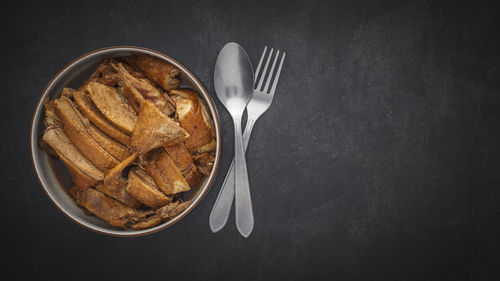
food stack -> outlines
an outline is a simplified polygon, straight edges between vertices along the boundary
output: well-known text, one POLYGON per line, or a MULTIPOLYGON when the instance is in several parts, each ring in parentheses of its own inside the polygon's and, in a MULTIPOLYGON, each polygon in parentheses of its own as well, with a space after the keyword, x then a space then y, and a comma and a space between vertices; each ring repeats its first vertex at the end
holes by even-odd
POLYGON ((59 99, 44 101, 46 130, 39 144, 50 154, 58 158, 64 163, 72 177, 74 184, 68 191, 81 207, 116 227, 138 229, 150 228, 177 215, 189 205, 190 201, 182 196, 185 192, 197 187, 203 177, 209 175, 213 166, 216 144, 213 121, 203 100, 192 89, 179 89, 180 81, 179 70, 166 61, 144 54, 135 54, 131 56, 103 60, 92 74, 78 89, 64 88, 59 99))

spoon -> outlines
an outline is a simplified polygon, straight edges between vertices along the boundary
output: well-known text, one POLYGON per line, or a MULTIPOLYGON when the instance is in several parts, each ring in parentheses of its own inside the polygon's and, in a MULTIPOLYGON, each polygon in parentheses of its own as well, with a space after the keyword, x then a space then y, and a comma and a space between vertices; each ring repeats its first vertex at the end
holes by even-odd
POLYGON ((220 52, 215 65, 214 81, 214 85, 218 98, 230 113, 233 119, 235 134, 235 207, 236 226, 238 230, 244 237, 248 237, 253 230, 254 220, 249 185, 245 154, 242 138, 242 133, 241 122, 243 113, 253 93, 254 72, 249 57, 241 46, 236 43, 232 42, 225 45, 220 52))

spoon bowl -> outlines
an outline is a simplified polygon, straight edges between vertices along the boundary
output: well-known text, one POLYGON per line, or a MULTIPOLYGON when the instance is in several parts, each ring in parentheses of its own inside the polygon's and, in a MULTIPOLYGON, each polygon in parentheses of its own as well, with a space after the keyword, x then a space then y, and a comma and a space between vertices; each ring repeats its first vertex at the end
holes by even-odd
POLYGON ((254 72, 249 57, 241 46, 236 43, 232 42, 225 45, 218 56, 216 63, 214 77, 214 84, 217 95, 221 102, 232 115, 242 115, 245 108, 252 95, 253 91, 254 72))

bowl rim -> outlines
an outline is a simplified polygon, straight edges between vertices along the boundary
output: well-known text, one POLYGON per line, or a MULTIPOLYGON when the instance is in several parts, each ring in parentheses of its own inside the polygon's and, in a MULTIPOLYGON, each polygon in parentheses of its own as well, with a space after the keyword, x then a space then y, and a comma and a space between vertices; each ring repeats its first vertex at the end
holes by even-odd
MULTIPOLYGON (((73 60, 58 71, 47 84, 39 97, 34 109, 30 129, 30 147, 32 164, 38 181, 47 196, 50 200, 63 214, 74 222, 85 228, 101 234, 117 237, 136 237, 143 236, 158 232, 172 226, 183 218, 193 210, 205 196, 212 185, 217 174, 221 156, 221 127, 218 112, 214 102, 199 79, 183 65, 174 59, 162 53, 145 47, 122 45, 105 47, 93 50, 85 53, 73 60), (35 118, 37 113, 41 111, 42 102, 48 95, 48 90, 55 81, 67 70, 76 63, 85 58, 92 55, 103 52, 114 51, 123 51, 138 52, 153 55, 162 59, 172 64, 181 70, 181 74, 187 75, 195 87, 200 89, 201 94, 204 96, 212 115, 216 134, 216 150, 213 168, 206 182, 201 191, 194 199, 187 208, 173 218, 157 226, 151 228, 140 230, 133 230, 129 229, 123 230, 118 229, 114 230, 105 230, 96 228, 91 224, 74 217, 71 213, 57 203, 57 201, 52 197, 40 176, 38 169, 39 163, 35 163, 36 148, 38 147, 38 139, 34 139, 35 135, 35 118)), ((41 117, 37 122, 41 122, 41 117)))

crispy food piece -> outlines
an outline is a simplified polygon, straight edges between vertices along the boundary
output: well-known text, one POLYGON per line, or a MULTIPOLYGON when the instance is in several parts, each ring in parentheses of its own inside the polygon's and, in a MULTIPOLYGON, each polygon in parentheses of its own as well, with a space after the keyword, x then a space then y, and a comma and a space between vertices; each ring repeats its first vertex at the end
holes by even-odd
POLYGON ((191 169, 186 171, 182 173, 184 177, 190 186, 191 187, 193 188, 197 186, 200 182, 203 175, 201 174, 196 166, 193 166, 191 169))
POLYGON ((129 57, 128 62, 134 65, 145 73, 147 77, 153 81, 157 85, 161 87, 166 90, 170 90, 175 89, 179 86, 181 81, 178 77, 180 73, 179 69, 178 69, 171 64, 161 59, 151 56, 144 54, 134 54, 131 59, 129 57))
POLYGON ((109 121, 118 128, 128 133, 132 133, 137 119, 137 116, 133 110, 121 99, 119 94, 115 88, 91 81, 88 84, 87 88, 91 99, 102 114, 109 121))
POLYGON ((44 103, 45 111, 45 117, 44 122, 46 126, 46 129, 42 138, 43 142, 52 148, 67 167, 75 184, 83 188, 88 188, 93 186, 103 179, 103 172, 98 169, 94 164, 84 157, 78 149, 74 145, 64 132, 62 126, 61 122, 55 113, 55 110, 53 102, 47 99, 44 103))
POLYGON ((177 215, 186 209, 190 204, 190 200, 188 201, 180 203, 179 201, 178 201, 168 204, 161 208, 156 211, 156 214, 164 220, 166 220, 177 215))
POLYGON ((126 190, 127 181, 121 180, 114 183, 114 185, 107 185, 102 182, 98 183, 94 188, 110 197, 115 199, 128 206, 133 208, 137 208, 140 206, 140 202, 130 194, 126 190))
MULTIPOLYGON (((43 121, 47 132, 49 129, 58 128, 62 128, 62 126, 61 122, 55 113, 54 104, 53 106, 53 101, 47 98, 43 103, 44 104, 45 114, 43 121)), ((58 157, 58 155, 52 147, 45 141, 43 137, 39 139, 39 146, 51 156, 54 157, 58 157)))
POLYGON ((199 154, 212 152, 216 150, 217 143, 216 142, 215 137, 210 143, 200 146, 191 152, 196 153, 198 153, 199 154))
POLYGON ((170 146, 165 146, 164 148, 172 159, 181 172, 184 172, 191 169, 194 165, 193 159, 191 155, 189 153, 184 143, 180 141, 180 143, 170 146))
POLYGON ((125 85, 120 88, 120 91, 124 97, 131 106, 134 111, 138 114, 143 103, 144 103, 145 99, 141 94, 132 87, 122 82, 125 85))
POLYGON ((89 188, 94 186, 98 184, 99 180, 102 180, 102 172, 93 167, 90 175, 79 165, 79 161, 74 159, 68 158, 62 155, 59 155, 60 160, 64 163, 70 174, 74 183, 78 186, 82 188, 89 188))
POLYGON ((57 115, 56 115, 54 106, 54 102, 48 98, 43 102, 44 106, 45 113, 45 117, 43 120, 44 125, 46 126, 46 130, 53 128, 62 128, 62 124, 61 121, 57 115))
POLYGON ((201 165, 206 165, 214 162, 215 158, 215 157, 213 154, 209 153, 201 153, 203 154, 194 155, 192 156, 194 161, 198 164, 201 165))
POLYGON ((145 99, 150 100, 160 111, 167 115, 171 115, 175 110, 173 101, 146 78, 135 78, 126 68, 123 63, 111 64, 121 77, 122 93, 132 107, 138 113, 145 99))
POLYGON ((213 154, 207 153, 201 153, 203 154, 195 155, 193 157, 194 161, 198 164, 198 170, 204 175, 209 175, 212 169, 215 158, 213 154))
POLYGON ((152 177, 159 188, 162 192, 168 195, 190 190, 190 186, 170 157, 163 148, 161 148, 153 152, 152 152, 149 158, 146 162, 146 172, 152 177))
POLYGON ((53 127, 46 130, 43 136, 43 140, 50 146, 52 147, 59 157, 64 163, 68 169, 72 177, 74 183, 79 186, 87 188, 96 185, 99 181, 103 180, 103 172, 98 169, 94 164, 84 157, 65 134, 62 128, 57 128, 53 127))
POLYGON ((68 87, 67 87, 63 88, 63 89, 61 93, 61 97, 66 97, 70 99, 74 98, 73 97, 73 95, 76 90, 73 89, 68 87))
POLYGON ((191 187, 194 187, 198 185, 200 181, 202 176, 199 172, 193 161, 192 157, 188 151, 184 143, 180 142, 179 144, 171 146, 164 146, 164 148, 167 152, 177 167, 181 172, 191 187))
POLYGON ((189 136, 185 130, 169 117, 162 113, 153 103, 146 99, 142 107, 133 132, 131 137, 130 148, 134 151, 144 154, 163 145, 174 145, 189 136))
POLYGON ((102 185, 98 185, 96 189, 117 200, 129 206, 134 208, 139 206, 140 202, 126 191, 127 181, 122 178, 122 174, 124 169, 132 163, 137 157, 137 153, 133 153, 109 171, 105 173, 104 178, 102 185))
POLYGON ((118 74, 114 69, 111 64, 113 61, 113 59, 104 59, 96 68, 89 78, 84 83, 82 86, 86 86, 91 81, 100 83, 105 85, 114 87, 118 85, 120 78, 118 74))
POLYGON ((128 182, 126 186, 126 191, 144 204, 150 207, 154 208, 158 208, 163 206, 172 201, 172 198, 167 196, 161 192, 157 186, 154 181, 145 171, 138 167, 136 167, 129 172, 128 178, 128 182))
POLYGON ((90 129, 91 125, 88 119, 83 116, 75 107, 71 100, 66 97, 62 97, 55 100, 54 104, 56 112, 63 124, 63 129, 66 134, 83 155, 93 163, 101 170, 107 170, 117 165, 120 162, 115 157, 108 152, 91 136, 90 129))
POLYGON ((73 188, 70 192, 76 199, 77 203, 85 208, 95 215, 106 221, 115 227, 119 227, 124 229, 129 226, 134 227, 134 225, 141 227, 151 227, 161 222, 157 218, 152 222, 150 217, 156 218, 154 211, 146 211, 134 209, 127 206, 120 202, 108 197, 103 193, 92 188, 84 189, 73 188))
POLYGON ((213 167, 213 163, 205 165, 202 166, 199 166, 198 169, 202 175, 209 176, 211 171, 213 167))
POLYGON ((137 230, 141 229, 145 229, 153 227, 157 225, 162 221, 161 217, 157 216, 150 216, 150 217, 140 220, 138 223, 132 224, 129 226, 133 229, 137 229, 137 230))
POLYGON ((113 138, 126 145, 130 142, 130 137, 124 132, 117 128, 113 125, 101 114, 92 101, 89 96, 89 93, 84 91, 76 91, 73 95, 76 104, 82 113, 96 126, 104 132, 113 138))
POLYGON ((203 102, 194 91, 187 89, 170 90, 170 94, 175 96, 173 99, 176 104, 178 119, 181 125, 190 135, 185 141, 186 146, 190 152, 198 152, 199 148, 211 143, 214 142, 215 135, 213 122, 209 115, 203 102))
POLYGON ((130 150, 126 146, 114 139, 109 136, 103 132, 91 123, 90 122, 89 131, 90 135, 94 138, 99 145, 100 145, 108 152, 113 156, 120 161, 124 160, 127 156, 131 154, 130 150))

